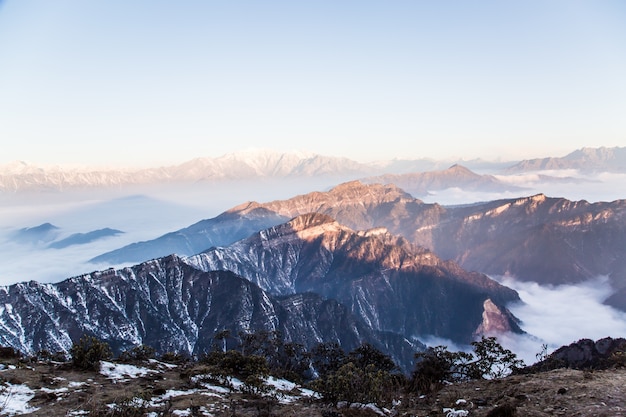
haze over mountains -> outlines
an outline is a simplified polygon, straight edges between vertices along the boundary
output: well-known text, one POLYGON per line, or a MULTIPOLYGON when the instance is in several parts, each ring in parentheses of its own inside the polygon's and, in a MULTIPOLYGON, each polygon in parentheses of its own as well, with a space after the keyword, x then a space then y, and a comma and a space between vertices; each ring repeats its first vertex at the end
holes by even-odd
MULTIPOLYGON (((561 158, 508 164, 471 161, 462 166, 427 160, 363 164, 345 159, 306 154, 247 153, 212 159, 199 159, 174 167, 134 171, 45 170, 17 164, 0 176, 3 218, 3 268, 12 265, 17 275, 4 283, 40 279, 30 271, 54 272, 47 262, 63 263, 69 272, 46 281, 76 276, 67 282, 82 282, 70 291, 56 285, 31 282, 1 288, 7 306, 0 314, 7 335, 6 344, 29 350, 54 342, 49 348, 65 346, 76 334, 104 326, 104 336, 121 348, 141 340, 169 343, 191 353, 207 348, 217 327, 234 330, 279 329, 304 338, 305 328, 320 340, 329 340, 344 331, 347 346, 367 339, 405 364, 410 352, 430 337, 465 343, 480 332, 519 333, 525 326, 510 311, 521 311, 519 294, 482 274, 488 274, 502 282, 536 282, 542 285, 584 285, 600 276, 607 291, 598 301, 626 312, 626 200, 606 198, 623 194, 619 185, 626 172, 622 167, 623 148, 586 148, 561 158), (250 284, 233 286, 260 294, 251 311, 266 311, 270 303, 276 311, 244 326, 239 318, 222 316, 211 329, 201 326, 197 312, 160 312, 137 319, 137 312, 157 303, 151 294, 129 300, 120 295, 123 291, 156 292, 150 285, 135 283, 142 273, 151 284, 155 276, 189 275, 203 282, 216 271, 224 271, 250 284), (172 322, 171 329, 187 326, 195 331, 166 342, 164 334, 180 334, 172 330, 156 335, 141 327, 148 323, 172 322), (46 324, 35 333, 20 328, 34 311, 46 324), (562 191, 575 190, 574 196, 589 195, 591 201, 537 192, 537 188, 562 191), (112 294, 102 290, 104 275, 123 280, 112 294), (346 327, 324 324, 323 311, 345 318, 346 327), (309 317, 290 330, 286 324, 295 318, 288 311, 309 317), (18 223, 6 219, 29 219, 31 211, 39 216, 40 222, 18 223), (159 198, 124 193, 163 190, 159 198), (72 211, 65 210, 66 201, 84 194, 90 200, 72 202, 72 211), (67 299, 90 300, 81 310, 67 299), (416 172, 413 167, 430 165, 433 170, 416 172), (120 326, 131 333, 123 335, 113 329, 120 326), (118 270, 78 274, 113 267, 118 270), (160 206, 168 207, 167 215, 159 214, 160 206), (43 210, 66 214, 45 216, 43 210), (295 304, 285 300, 299 295, 295 304), (105 325, 104 317, 117 317, 105 325), (586 170, 581 161, 592 161, 586 170), (150 265, 160 265, 158 274, 150 265)), ((172 305, 189 302, 172 291, 159 297, 172 305)), ((219 311, 236 311, 244 306, 215 304, 219 311)), ((209 294, 209 287, 189 283, 190 287, 209 294)))
POLYGON ((465 161, 437 161, 429 159, 380 161, 373 163, 360 163, 347 158, 331 157, 302 152, 282 153, 267 151, 251 151, 229 154, 215 158, 199 158, 177 165, 135 170, 131 169, 102 169, 50 167, 46 168, 34 166, 24 162, 16 162, 0 167, 0 191, 53 190, 64 190, 70 188, 115 187, 135 185, 254 179, 265 178, 296 178, 319 177, 340 181, 369 177, 368 182, 395 180, 400 178, 386 175, 410 174, 401 180, 414 185, 405 188, 419 190, 440 189, 471 184, 476 189, 485 187, 492 191, 505 191, 507 184, 500 184, 497 178, 487 177, 480 179, 460 167, 495 173, 509 174, 533 171, 577 169, 596 172, 626 173, 626 148, 584 148, 564 156, 522 161, 494 162, 481 160, 465 161), (415 172, 442 171, 420 176, 415 172), (456 164, 455 170, 441 171, 456 164))

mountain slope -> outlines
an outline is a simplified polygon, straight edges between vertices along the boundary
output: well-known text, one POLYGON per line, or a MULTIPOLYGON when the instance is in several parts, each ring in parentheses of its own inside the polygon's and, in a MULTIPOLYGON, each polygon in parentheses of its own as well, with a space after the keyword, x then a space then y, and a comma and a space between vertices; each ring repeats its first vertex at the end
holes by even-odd
POLYGON ((214 246, 224 246, 246 237, 259 230, 285 222, 288 218, 256 205, 244 211, 227 211, 214 218, 200 221, 186 228, 166 234, 150 241, 134 243, 98 256, 89 261, 93 263, 104 264, 120 264, 128 262, 140 262, 174 253, 184 256, 195 254, 214 246))
POLYGON ((233 333, 279 330, 287 341, 295 341, 309 348, 320 342, 339 342, 347 351, 366 341, 387 351, 405 366, 409 366, 413 351, 423 345, 417 342, 411 343, 396 335, 382 334, 363 323, 344 306, 333 300, 324 299, 314 294, 299 294, 276 298, 250 282, 230 272, 221 271, 203 272, 191 267, 176 256, 170 256, 128 268, 98 272, 69 279, 56 284, 22 283, 0 288, 0 345, 13 347, 23 352, 31 353, 44 349, 52 352, 65 351, 86 332, 110 343, 116 352, 142 344, 154 347, 159 353, 172 352, 195 354, 207 351, 211 346, 216 332, 226 329, 233 333))
POLYGON ((102 239, 124 233, 118 229, 104 228, 84 233, 75 233, 65 238, 53 242, 48 245, 49 248, 60 249, 74 245, 83 245, 102 239))
POLYGON ((429 251, 410 244, 404 239, 392 236, 383 229, 356 232, 319 213, 312 213, 294 218, 289 222, 257 233, 228 247, 214 248, 186 259, 191 265, 204 270, 229 270, 250 280, 272 294, 288 294, 314 292, 325 298, 334 298, 349 307, 351 311, 375 329, 401 334, 408 338, 417 338, 423 335, 434 335, 467 344, 479 332, 520 330, 512 316, 504 306, 507 302, 520 300, 516 292, 500 285, 481 274, 466 272, 453 262, 442 261, 429 251), (491 321, 484 319, 491 313, 491 321))

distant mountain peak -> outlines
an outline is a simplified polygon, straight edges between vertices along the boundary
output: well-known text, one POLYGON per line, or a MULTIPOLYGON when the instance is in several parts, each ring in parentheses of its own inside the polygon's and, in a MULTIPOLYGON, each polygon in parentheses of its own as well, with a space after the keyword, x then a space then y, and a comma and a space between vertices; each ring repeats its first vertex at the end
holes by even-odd
POLYGON ((455 164, 446 169, 437 171, 419 172, 414 172, 402 174, 387 174, 366 178, 362 180, 366 183, 371 184, 379 183, 394 184, 404 190, 416 196, 428 195, 430 192, 452 188, 460 188, 464 190, 499 192, 521 190, 521 188, 513 185, 502 182, 492 175, 480 175, 459 164, 455 164))
POLYGON ((576 169, 583 171, 612 172, 626 172, 626 147, 603 147, 595 148, 585 147, 570 153, 563 157, 550 157, 525 160, 520 162, 505 170, 505 173, 513 173, 549 170, 576 169))
POLYGON ((474 176, 475 176, 479 175, 475 173, 466 167, 462 165, 458 164, 455 164, 451 166, 446 170, 443 171, 445 172, 449 172, 457 174, 470 174, 474 176))
POLYGON ((58 227, 48 222, 47 222, 40 225, 33 227, 29 227, 21 229, 23 231, 43 232, 55 230, 59 229, 58 227))

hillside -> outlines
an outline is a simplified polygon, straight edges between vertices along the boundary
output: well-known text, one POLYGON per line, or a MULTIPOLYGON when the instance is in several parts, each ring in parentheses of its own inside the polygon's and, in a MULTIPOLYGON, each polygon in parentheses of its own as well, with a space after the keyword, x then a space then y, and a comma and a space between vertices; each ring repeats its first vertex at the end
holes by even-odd
POLYGON ((52 417, 89 415, 96 416, 115 415, 126 416, 157 415, 180 416, 276 416, 306 417, 405 416, 528 416, 532 417, 565 416, 626 416, 626 368, 590 371, 563 368, 543 373, 511 376, 495 380, 479 380, 449 385, 434 395, 424 396, 413 393, 398 393, 397 400, 387 409, 365 404, 335 404, 324 402, 315 392, 285 380, 270 378, 266 380, 270 388, 265 394, 246 393, 237 380, 232 380, 230 386, 221 384, 206 374, 207 368, 193 363, 180 364, 152 361, 132 365, 104 361, 100 372, 75 370, 65 364, 56 362, 21 362, 5 359, 0 366, 0 415, 26 415, 52 417), (452 409, 458 414, 448 414, 452 409))

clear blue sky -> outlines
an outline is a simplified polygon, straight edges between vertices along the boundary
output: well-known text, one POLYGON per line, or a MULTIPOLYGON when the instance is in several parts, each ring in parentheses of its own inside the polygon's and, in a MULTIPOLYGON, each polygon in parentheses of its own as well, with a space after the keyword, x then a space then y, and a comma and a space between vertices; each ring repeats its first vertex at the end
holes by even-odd
POLYGON ((20 159, 39 164, 151 165, 180 162, 199 156, 215 156, 252 147, 286 150, 302 150, 363 160, 432 157, 477 157, 514 159, 565 153, 584 146, 626 146, 626 2, 622 0, 428 1, 324 1, 0 0, 0 164, 20 159))

